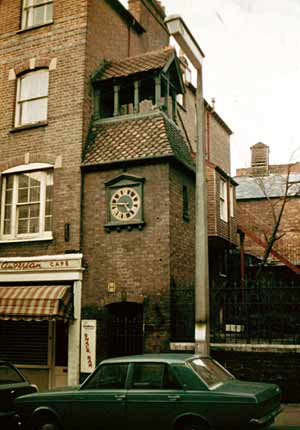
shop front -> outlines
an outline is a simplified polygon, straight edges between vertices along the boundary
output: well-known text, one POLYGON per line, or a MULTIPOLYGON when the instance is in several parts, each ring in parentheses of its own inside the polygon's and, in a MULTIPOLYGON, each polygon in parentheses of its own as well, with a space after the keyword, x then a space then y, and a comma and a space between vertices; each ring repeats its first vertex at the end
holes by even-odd
POLYGON ((73 385, 79 383, 80 353, 81 299, 82 281, 82 254, 65 254, 60 255, 25 258, 0 258, 0 359, 6 359, 17 365, 27 377, 41 389, 45 389, 68 385, 73 385))

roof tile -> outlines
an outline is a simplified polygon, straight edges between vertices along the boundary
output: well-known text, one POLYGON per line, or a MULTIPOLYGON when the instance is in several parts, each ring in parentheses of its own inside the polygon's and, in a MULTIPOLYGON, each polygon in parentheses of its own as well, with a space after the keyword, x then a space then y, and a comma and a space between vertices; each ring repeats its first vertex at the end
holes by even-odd
POLYGON ((170 47, 167 47, 161 50, 149 52, 145 54, 116 61, 107 62, 103 69, 101 75, 96 79, 101 81, 113 78, 121 77, 126 76, 137 73, 163 68, 169 59, 174 53, 174 49, 170 47))
POLYGON ((157 158, 155 157, 173 156, 190 168, 194 170, 194 163, 189 148, 181 131, 163 112, 157 112, 146 115, 127 118, 119 118, 113 121, 103 121, 94 126, 92 132, 94 137, 93 142, 88 143, 85 153, 83 164, 85 166, 98 165, 127 160, 157 158))

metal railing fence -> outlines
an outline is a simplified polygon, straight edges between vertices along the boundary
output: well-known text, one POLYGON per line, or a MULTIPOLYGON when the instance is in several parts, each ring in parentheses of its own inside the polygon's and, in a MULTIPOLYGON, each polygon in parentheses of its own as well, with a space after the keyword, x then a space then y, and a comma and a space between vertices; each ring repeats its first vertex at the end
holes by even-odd
POLYGON ((236 282, 228 283, 219 288, 211 287, 210 294, 210 318, 211 342, 216 343, 236 343, 243 344, 247 343, 272 344, 300 344, 300 286, 295 285, 293 282, 287 283, 279 282, 275 283, 274 280, 261 280, 258 284, 254 281, 249 281, 242 287, 236 282))

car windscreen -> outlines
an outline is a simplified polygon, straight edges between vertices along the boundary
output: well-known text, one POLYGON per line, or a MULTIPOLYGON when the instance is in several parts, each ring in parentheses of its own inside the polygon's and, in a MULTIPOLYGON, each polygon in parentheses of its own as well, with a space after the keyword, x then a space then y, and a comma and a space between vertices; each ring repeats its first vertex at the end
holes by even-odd
POLYGON ((25 382, 23 378, 14 368, 7 364, 2 364, 1 362, 0 367, 0 384, 9 384, 20 383, 25 382))
POLYGON ((210 389, 224 382, 235 378, 227 371, 215 361, 209 358, 195 358, 189 362, 190 365, 197 374, 204 382, 210 389))

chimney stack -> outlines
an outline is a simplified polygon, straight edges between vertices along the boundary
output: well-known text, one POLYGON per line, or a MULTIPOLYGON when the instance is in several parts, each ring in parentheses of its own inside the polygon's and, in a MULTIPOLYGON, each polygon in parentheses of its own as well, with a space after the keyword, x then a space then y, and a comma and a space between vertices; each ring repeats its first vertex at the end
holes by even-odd
POLYGON ((146 24, 143 22, 145 17, 144 16, 147 9, 146 8, 145 4, 148 4, 148 8, 150 8, 152 14, 157 16, 157 18, 163 22, 164 22, 165 16, 165 9, 159 0, 128 0, 128 9, 129 11, 141 25, 146 24))

